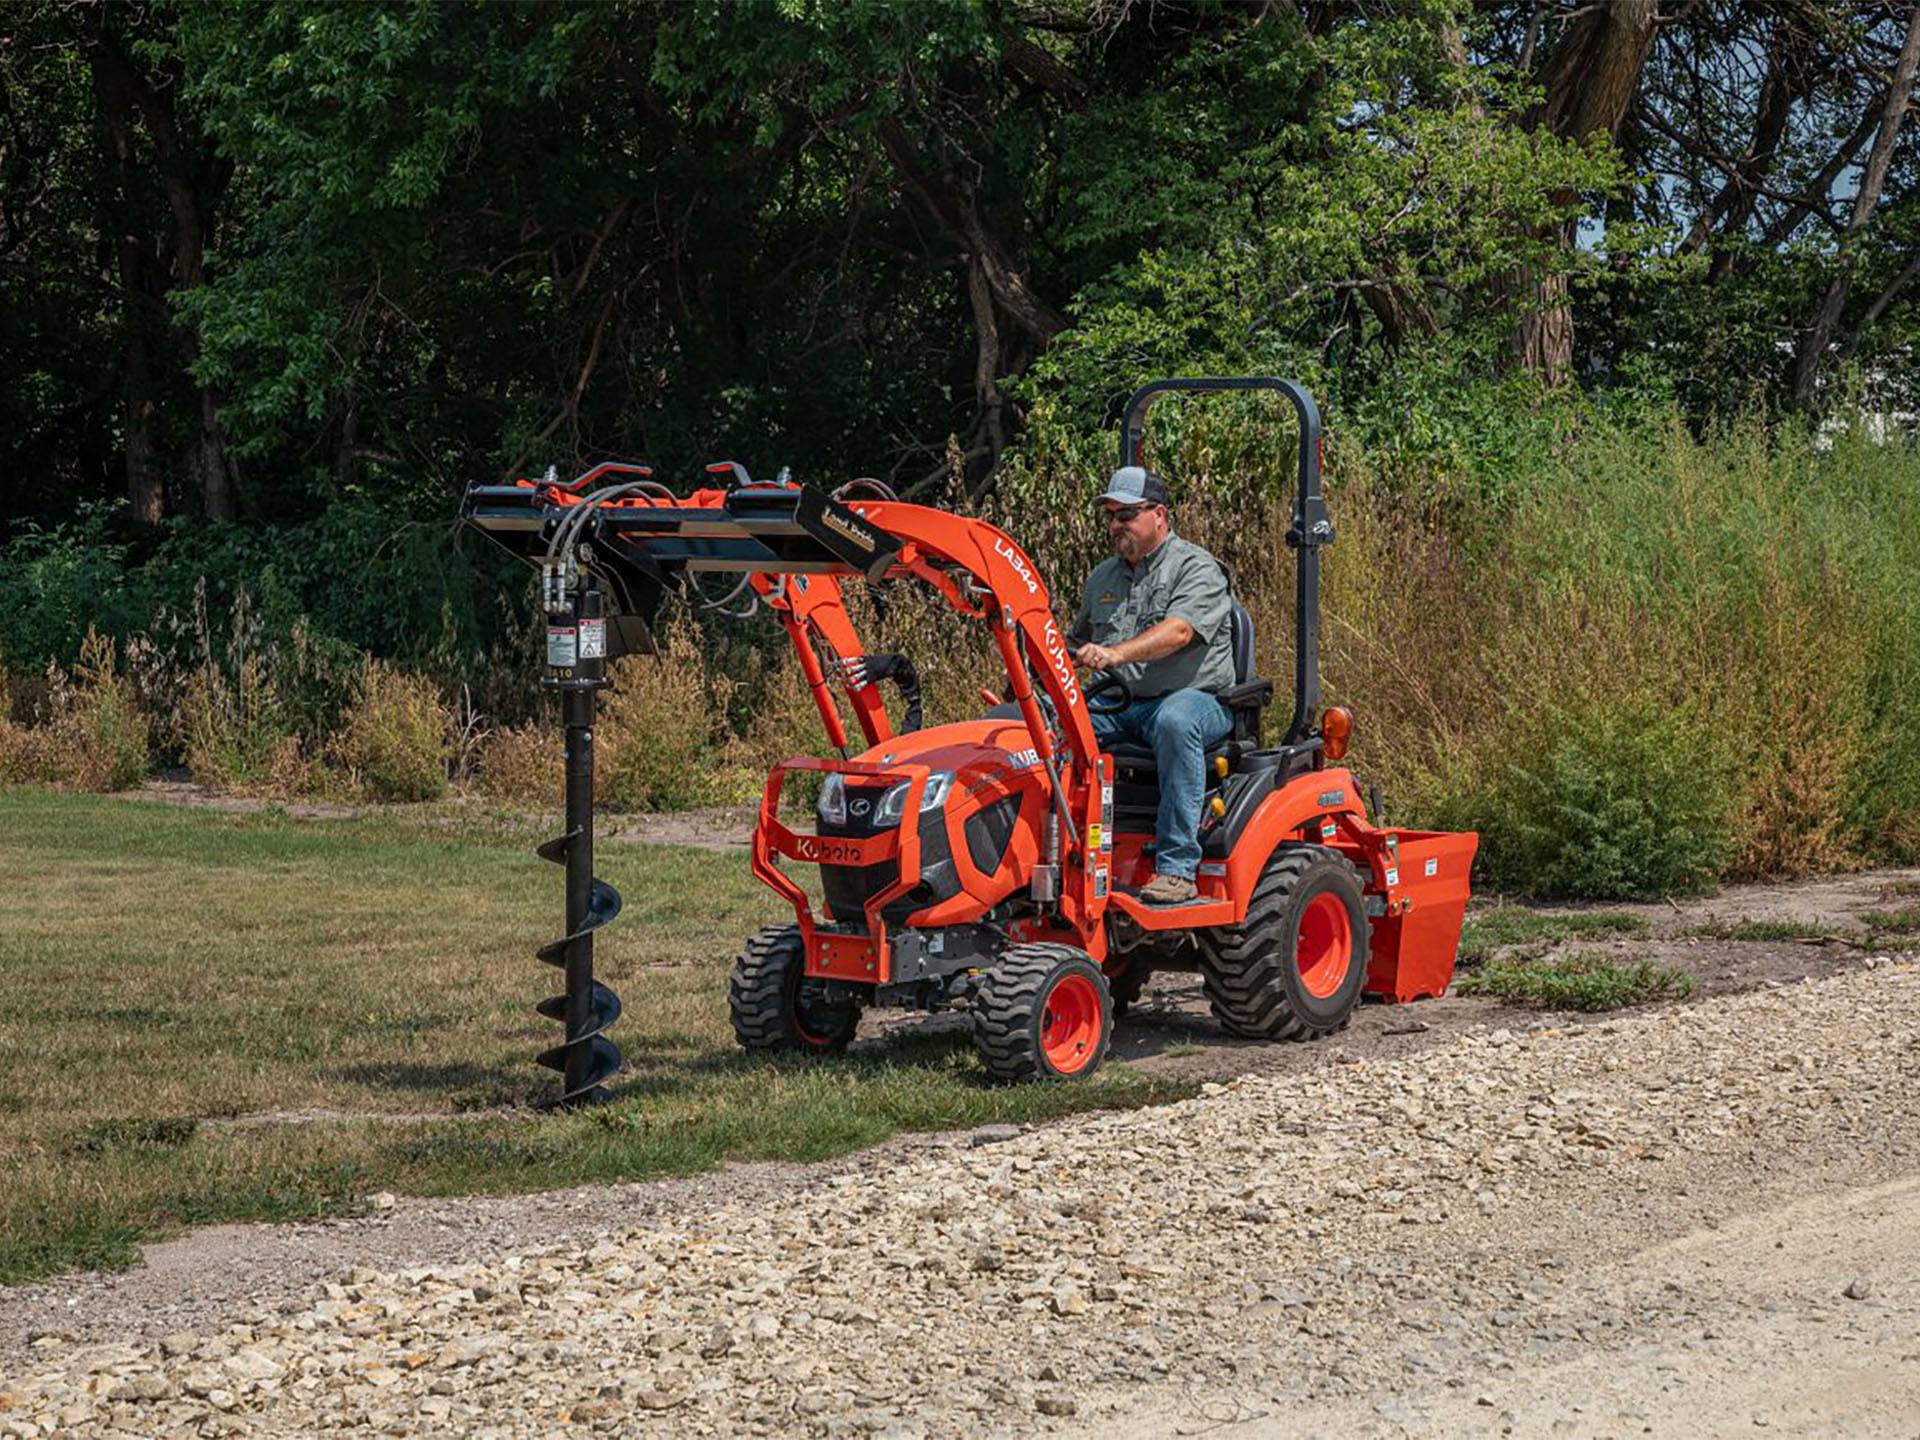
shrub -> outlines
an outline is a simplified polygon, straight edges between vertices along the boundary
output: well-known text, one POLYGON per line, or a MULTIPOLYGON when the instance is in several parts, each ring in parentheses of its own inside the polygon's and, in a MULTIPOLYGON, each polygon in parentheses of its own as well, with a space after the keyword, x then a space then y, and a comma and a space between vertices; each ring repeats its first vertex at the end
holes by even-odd
POLYGON ((73 664, 89 631, 97 625, 113 634, 134 623, 129 594, 126 545, 113 539, 108 506, 82 504, 73 519, 44 528, 28 521, 0 547, 0 572, 8 578, 7 604, 0 607, 0 649, 24 668, 73 664))
POLYGON ((1712 736, 1698 718, 1683 711, 1636 704, 1618 708, 1551 705, 1498 761, 1485 792, 1468 803, 1480 812, 1466 818, 1482 833, 1485 872, 1499 887, 1520 893, 1590 899, 1654 898, 1701 891, 1711 884, 1733 851, 1730 823, 1739 798, 1712 736))
POLYGON ((615 806, 632 810, 673 810, 714 803, 726 797, 718 758, 730 681, 708 669, 695 631, 689 622, 678 621, 666 627, 660 655, 627 657, 611 666, 612 687, 602 693, 597 739, 596 774, 602 799, 615 806))
POLYGON ((72 776, 72 758, 48 726, 26 724, 26 717, 14 718, 15 699, 11 677, 0 667, 0 785, 8 785, 66 780, 72 776))
POLYGON ((89 790, 105 792, 129 788, 144 779, 151 759, 149 718, 129 678, 119 670, 114 642, 89 628, 81 642, 79 663, 74 677, 50 665, 36 725, 11 719, 12 701, 4 673, 0 671, 0 783, 70 783, 89 790))
POLYGON ((494 800, 512 804, 559 806, 564 793, 564 758, 562 737, 554 730, 535 726, 492 730, 480 743, 472 783, 479 793, 494 800))
POLYGON ((301 755, 299 738, 291 731, 259 654, 246 654, 231 679, 218 664, 208 659, 188 677, 181 702, 182 743, 186 762, 196 781, 213 789, 238 793, 293 794, 312 788, 314 774, 301 755))
POLYGON ((82 644, 77 672, 78 682, 67 712, 57 729, 68 737, 74 756, 74 781, 83 788, 96 791, 118 791, 139 784, 147 774, 151 758, 151 724, 130 679, 117 668, 114 642, 90 628, 82 644))
POLYGON ((365 798, 384 801, 421 801, 439 798, 447 788, 447 766, 452 747, 451 717, 432 682, 421 677, 404 675, 380 661, 367 659, 356 686, 354 698, 328 748, 328 759, 344 770, 353 788, 365 798))

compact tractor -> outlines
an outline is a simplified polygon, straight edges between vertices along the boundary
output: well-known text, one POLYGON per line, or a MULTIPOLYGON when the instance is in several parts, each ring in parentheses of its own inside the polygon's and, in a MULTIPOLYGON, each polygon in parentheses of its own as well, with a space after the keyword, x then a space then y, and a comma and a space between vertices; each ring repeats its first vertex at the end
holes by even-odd
POLYGON ((591 932, 612 916, 619 899, 591 874, 591 718, 606 656, 648 644, 646 626, 667 588, 717 573, 759 596, 786 631, 836 757, 790 757, 771 769, 751 843, 751 871, 794 906, 795 920, 750 938, 733 969, 729 1000, 736 1037, 749 1051, 827 1053, 845 1049, 869 1006, 967 1010, 984 1067, 1003 1081, 1086 1077, 1102 1063, 1114 1023, 1154 969, 1197 969, 1215 1016, 1234 1035, 1275 1040, 1313 1039, 1343 1027, 1364 992, 1395 1002, 1442 994, 1452 975, 1477 836, 1386 828, 1344 761, 1354 722, 1344 708, 1321 709, 1318 668, 1319 553, 1335 536, 1321 493, 1321 432, 1315 403, 1298 384, 1268 377, 1157 380, 1133 394, 1121 423, 1121 464, 1142 464, 1148 406, 1167 392, 1267 389, 1286 396, 1299 418, 1298 482, 1287 539, 1298 569, 1293 708, 1281 734, 1262 738, 1273 685, 1255 676, 1252 622, 1237 601, 1230 616, 1237 683, 1219 696, 1234 720, 1230 736, 1210 750, 1197 899, 1182 905, 1150 906, 1136 892, 1151 876, 1157 780, 1151 751, 1096 743, 1089 711, 1131 700, 1119 676, 1078 674, 1040 569, 1012 537, 984 520, 898 500, 878 481, 855 481, 829 494, 789 483, 757 484, 734 462, 709 467, 710 481, 682 498, 636 466, 603 466, 574 481, 472 487, 465 503, 469 520, 543 568, 551 679, 568 701, 568 831, 541 851, 569 868, 568 934, 541 955, 568 970, 568 992, 541 1007, 567 1025, 567 1041, 540 1058, 565 1074, 565 1102, 599 1099, 619 1057, 603 1034, 619 1004, 591 975, 591 932), (846 582, 925 584, 990 633, 1005 671, 1004 699, 984 713, 922 728, 912 657, 865 654, 842 595, 846 582), (812 826, 789 827, 780 802, 790 777, 820 774, 812 826), (819 909, 787 866, 819 866, 819 909), (881 685, 901 691, 894 723, 881 685))

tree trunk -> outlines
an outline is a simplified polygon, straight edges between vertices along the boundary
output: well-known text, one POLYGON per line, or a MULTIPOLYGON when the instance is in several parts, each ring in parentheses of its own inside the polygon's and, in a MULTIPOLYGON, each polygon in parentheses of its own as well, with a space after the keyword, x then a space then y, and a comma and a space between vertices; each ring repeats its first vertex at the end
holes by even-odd
POLYGON ((975 416, 964 452, 967 487, 976 499, 987 492, 1010 432, 1007 401, 999 386, 1002 380, 1019 374, 1069 322, 1032 289, 1014 248, 990 231, 967 184, 934 173, 897 118, 883 120, 877 133, 906 194, 944 231, 966 258, 967 295, 976 333, 975 416))
MULTIPOLYGON (((1655 35, 1655 0, 1612 0, 1582 7, 1543 64, 1540 77, 1545 98, 1531 119, 1531 126, 1576 142, 1600 133, 1613 137, 1632 104, 1642 67, 1655 35)), ((1554 386, 1567 382, 1572 370, 1574 327, 1566 276, 1557 266, 1536 264, 1517 267, 1505 277, 1502 288, 1516 316, 1509 354, 1514 364, 1554 386)), ((1560 225, 1540 235, 1564 252, 1575 241, 1572 225, 1560 225)), ((1570 206, 1577 197, 1570 193, 1554 196, 1557 203, 1570 206)))
POLYGON ((158 392, 152 358, 154 334, 145 309, 149 262, 138 236, 122 234, 116 244, 119 280, 123 295, 124 345, 121 368, 124 424, 124 462, 127 494, 134 521, 147 526, 158 524, 166 515, 165 485, 159 446, 158 392))
MULTIPOLYGON (((128 305, 143 305, 149 296, 164 309, 168 292, 205 283, 204 257, 214 209, 231 176, 231 164, 201 151, 181 134, 173 104, 178 85, 154 85, 136 66, 104 5, 95 5, 88 17, 88 60, 99 111, 107 129, 120 177, 121 203, 127 212, 120 229, 131 226, 140 159, 140 125, 152 145, 158 175, 172 221, 157 260, 151 266, 145 285, 126 291, 128 305)), ((237 512, 234 468, 226 452, 217 391, 196 384, 197 414, 188 447, 188 473, 201 491, 204 511, 210 518, 233 519, 237 512)), ((148 394, 144 402, 129 395, 129 407, 152 410, 160 387, 153 368, 159 347, 148 347, 128 372, 130 385, 137 368, 148 394)), ((197 337, 185 326, 171 327, 173 360, 184 371, 198 360, 197 337)), ((134 478, 133 430, 129 429, 129 491, 137 515, 151 512, 151 486, 134 478)), ((143 473, 157 473, 157 448, 139 460, 143 473)))
POLYGON ((1856 196, 1849 223, 1840 240, 1835 272, 1796 356, 1793 397, 1796 404, 1805 409, 1811 402, 1820 365, 1843 312, 1857 258, 1857 242, 1862 231, 1870 223, 1881 194, 1897 139, 1905 117, 1916 70, 1920 65, 1920 4, 1916 4, 1881 114, 1878 131, 1856 196))

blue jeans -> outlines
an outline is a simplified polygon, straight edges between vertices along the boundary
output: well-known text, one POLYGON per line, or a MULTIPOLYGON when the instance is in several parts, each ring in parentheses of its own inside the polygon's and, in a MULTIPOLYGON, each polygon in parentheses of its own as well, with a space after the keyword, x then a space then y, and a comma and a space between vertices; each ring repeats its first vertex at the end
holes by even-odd
POLYGON ((1103 744, 1123 738, 1150 746, 1155 754, 1160 794, 1155 833, 1155 866, 1157 873, 1187 879, 1195 877, 1201 852, 1197 836, 1205 787, 1205 750, 1230 734, 1233 720, 1214 694, 1196 689, 1185 689, 1138 701, 1113 713, 1089 713, 1095 735, 1103 744))

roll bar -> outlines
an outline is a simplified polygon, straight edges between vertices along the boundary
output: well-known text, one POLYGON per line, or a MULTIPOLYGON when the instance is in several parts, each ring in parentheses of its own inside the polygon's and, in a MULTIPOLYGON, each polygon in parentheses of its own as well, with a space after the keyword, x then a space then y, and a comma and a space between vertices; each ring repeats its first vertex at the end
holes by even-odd
POLYGON ((1313 399, 1299 383, 1276 377, 1193 377, 1156 380, 1140 387, 1129 399, 1124 412, 1120 440, 1120 465, 1144 465, 1144 422, 1149 405, 1169 392, 1277 390, 1286 396, 1296 412, 1299 429, 1298 481, 1291 525, 1286 535, 1287 546, 1298 551, 1296 582, 1297 617, 1295 706, 1284 744, 1303 742, 1313 730, 1320 702, 1318 659, 1320 567, 1317 550, 1334 541, 1334 530, 1321 493, 1322 435, 1320 416, 1313 399))

